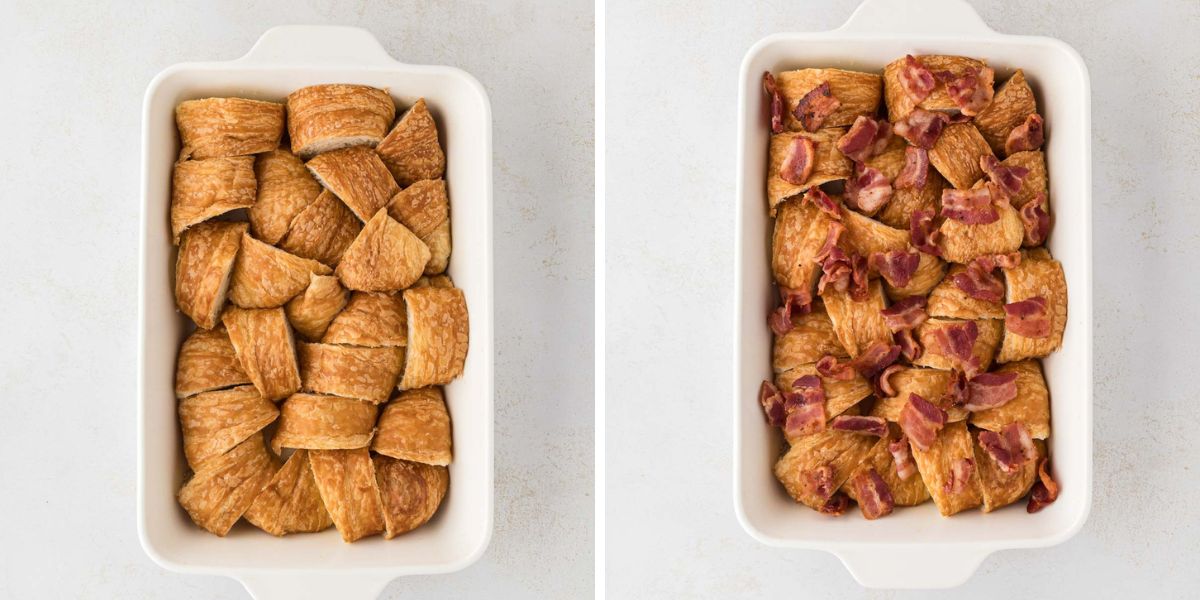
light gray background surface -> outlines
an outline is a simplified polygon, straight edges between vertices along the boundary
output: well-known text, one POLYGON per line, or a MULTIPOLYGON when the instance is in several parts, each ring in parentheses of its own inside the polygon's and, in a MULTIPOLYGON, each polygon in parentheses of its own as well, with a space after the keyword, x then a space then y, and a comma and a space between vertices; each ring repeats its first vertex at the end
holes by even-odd
POLYGON ((1193 502, 1198 485, 1195 406, 1197 261, 1200 257, 1200 174, 1200 112, 1198 108, 1200 4, 1194 0, 1166 0, 1162 2, 999 0, 973 2, 987 23, 1000 32, 1058 37, 1078 49, 1090 68, 1093 102, 1095 315, 1095 484, 1092 516, 1079 535, 1057 548, 994 553, 964 587, 943 593, 864 591, 831 553, 763 547, 742 531, 733 512, 730 409, 736 84, 741 58, 753 43, 771 32, 828 30, 841 25, 858 4, 857 0, 730 2, 609 0, 607 12, 607 455, 607 585, 610 598, 925 598, 1139 597, 1156 590, 1164 597, 1194 597, 1200 585, 1200 515, 1193 502))
POLYGON ((495 156, 496 526, 490 548, 477 564, 457 574, 399 579, 389 586, 383 598, 590 597, 593 587, 593 95, 593 8, 590 0, 563 2, 305 2, 243 1, 189 3, 4 2, 0 9, 0 60, 6 83, 0 102, 5 141, 0 147, 5 216, 0 222, 0 268, 5 286, 0 298, 0 391, 0 514, 6 519, 0 542, 0 598, 247 598, 246 592, 231 578, 171 574, 152 563, 139 546, 135 525, 135 344, 142 94, 155 73, 176 62, 234 59, 247 51, 262 32, 278 24, 341 24, 367 27, 393 56, 406 62, 455 65, 475 75, 488 90, 493 107, 495 156))

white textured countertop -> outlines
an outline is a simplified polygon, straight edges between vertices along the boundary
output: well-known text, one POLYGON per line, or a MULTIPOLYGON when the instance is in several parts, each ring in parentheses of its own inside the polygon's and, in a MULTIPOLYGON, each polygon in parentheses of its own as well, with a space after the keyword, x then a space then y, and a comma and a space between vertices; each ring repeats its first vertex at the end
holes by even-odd
POLYGON ((0 598, 247 598, 246 592, 231 578, 174 574, 157 567, 139 547, 135 521, 135 351, 141 108, 144 89, 156 72, 176 62, 233 59, 247 51, 262 32, 278 24, 340 24, 367 27, 400 61, 460 66, 486 86, 493 107, 495 156, 496 526, 490 547, 480 562, 457 574, 399 579, 389 586, 384 598, 587 597, 593 586, 592 229, 593 181, 593 13, 591 1, 433 3, 243 1, 175 6, 161 3, 6 2, 0 8, 0 59, 6 82, 0 101, 5 140, 0 149, 5 217, 0 223, 0 268, 5 286, 0 298, 0 391, 0 514, 6 520, 0 542, 0 598))
POLYGON ((755 41, 773 32, 832 29, 844 23, 858 0, 780 1, 728 3, 610 0, 607 15, 607 392, 607 585, 610 598, 920 598, 929 597, 1016 598, 1077 597, 1193 597, 1200 586, 1200 515, 1193 500, 1197 488, 1196 400, 1197 262, 1200 258, 1200 174, 1199 44, 1200 4, 1193 0, 1163 2, 999 0, 973 2, 986 22, 1000 32, 1058 37, 1078 49, 1091 71, 1094 127, 1095 387, 1095 488, 1090 520, 1076 537, 1054 548, 992 554, 966 586, 942 593, 864 591, 832 554, 761 546, 740 529, 732 507, 730 410, 736 83, 741 57, 755 41))

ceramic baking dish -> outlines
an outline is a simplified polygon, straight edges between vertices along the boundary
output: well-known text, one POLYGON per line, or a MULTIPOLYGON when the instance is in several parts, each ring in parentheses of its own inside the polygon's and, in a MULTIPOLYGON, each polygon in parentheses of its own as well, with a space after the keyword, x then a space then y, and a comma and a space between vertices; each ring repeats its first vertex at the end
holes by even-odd
POLYGON ((227 62, 178 64, 158 73, 146 91, 143 116, 142 229, 140 263, 138 433, 138 529, 143 548, 158 564, 175 571, 229 575, 241 581, 255 598, 373 598, 397 575, 452 572, 471 564, 485 551, 493 527, 493 494, 492 126, 489 100, 482 86, 470 75, 450 67, 408 65, 394 61, 369 33, 357 28, 290 26, 268 30, 243 58, 227 62), (280 101, 291 91, 304 86, 330 82, 364 84, 389 89, 401 110, 423 95, 436 116, 447 157, 446 177, 451 195, 453 252, 448 271, 466 296, 471 322, 471 345, 462 377, 445 388, 453 423, 454 459, 449 493, 435 518, 426 526, 390 541, 378 536, 346 545, 333 528, 321 533, 274 538, 241 522, 224 540, 194 526, 174 498, 185 474, 173 389, 175 356, 190 326, 174 306, 172 270, 175 253, 168 227, 171 169, 179 148, 173 110, 183 100, 212 96, 239 96, 280 101))
POLYGON ((758 42, 746 54, 740 71, 734 323, 734 497, 737 517, 750 535, 769 545, 827 550, 837 555, 860 583, 870 587, 905 588, 950 587, 966 581, 989 553, 1003 549, 1048 546, 1064 542, 1081 528, 1089 513, 1092 485, 1092 357, 1091 174, 1090 84, 1081 56, 1063 42, 1051 38, 1001 35, 988 28, 968 4, 957 0, 867 0, 840 29, 827 32, 772 35, 758 42), (1043 361, 1052 399, 1051 455, 1062 493, 1056 503, 1036 514, 1026 514, 1023 503, 987 515, 975 510, 949 518, 940 517, 932 503, 900 510, 879 521, 867 521, 854 511, 834 519, 793 503, 773 476, 771 468, 783 442, 766 424, 756 399, 760 381, 771 378, 771 334, 765 318, 778 301, 772 286, 768 259, 771 226, 764 195, 768 132, 761 82, 762 72, 825 66, 880 72, 885 64, 906 54, 954 54, 985 58, 997 71, 998 83, 1020 66, 1038 95, 1039 108, 1047 123, 1047 155, 1054 226, 1048 247, 1064 268, 1069 291, 1069 318, 1061 350, 1043 361))

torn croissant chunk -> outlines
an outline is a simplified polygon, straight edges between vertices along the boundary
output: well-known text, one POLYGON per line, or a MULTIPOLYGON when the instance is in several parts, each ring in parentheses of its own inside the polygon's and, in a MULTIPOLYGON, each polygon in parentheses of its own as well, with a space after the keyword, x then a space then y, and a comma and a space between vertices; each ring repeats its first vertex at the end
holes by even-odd
POLYGON ((445 181, 441 179, 418 181, 396 194, 388 204, 389 215, 407 227, 430 248, 431 258, 425 269, 425 274, 432 275, 443 272, 447 266, 451 250, 449 211, 449 204, 445 181))
POLYGON ((353 292, 345 308, 335 316, 325 333, 322 342, 328 344, 339 344, 368 347, 401 347, 407 345, 407 327, 405 307, 401 295, 378 292, 353 292))
POLYGON ((336 267, 347 249, 362 229, 362 224, 350 209, 327 189, 292 219, 290 228, 279 244, 280 248, 297 256, 318 261, 331 267, 336 267))
POLYGON ((306 289, 312 274, 329 275, 332 269, 317 261, 297 256, 259 241, 243 232, 239 251, 234 266, 229 291, 229 299, 236 305, 243 308, 271 308, 281 306, 306 289))
POLYGON ((400 389, 412 389, 433 385, 443 385, 462 374, 469 343, 469 329, 467 308, 464 293, 458 288, 430 287, 407 289, 403 295, 407 313, 406 318, 408 330, 407 357, 400 389))
POLYGON ((246 520, 255 526, 275 536, 281 536, 291 533, 307 533, 323 531, 334 524, 322 501, 313 475, 307 450, 296 450, 274 475, 243 516, 246 520))
POLYGON ((248 509, 264 486, 269 482, 277 467, 277 460, 266 448, 261 434, 256 433, 227 452, 209 459, 198 465, 193 475, 178 492, 177 500, 197 525, 223 538, 248 509))
POLYGON ((277 452, 284 448, 313 449, 351 449, 368 447, 373 434, 378 410, 374 404, 354 399, 314 394, 299 393, 291 396, 283 403, 280 411, 279 426, 270 444, 277 452))
POLYGON ((288 129, 292 152, 307 160, 320 153, 358 145, 375 146, 382 140, 395 115, 395 105, 386 91, 368 86, 348 84, 325 84, 302 88, 291 93, 287 98, 288 129))
POLYGON ((256 185, 254 170, 254 156, 238 156, 196 160, 187 160, 176 163, 173 174, 170 215, 173 240, 178 245, 182 233, 190 227, 223 214, 239 209, 251 207, 255 203, 256 185))
POLYGON ((428 108, 425 99, 421 98, 403 114, 395 126, 379 144, 376 150, 399 185, 406 187, 420 180, 435 179, 443 177, 446 165, 445 156, 440 145, 436 123, 428 108))
POLYGON ((299 158, 287 150, 280 148, 258 155, 255 159, 254 169, 257 182, 257 195, 253 206, 247 211, 252 233, 259 239, 269 244, 277 244, 287 232, 294 218, 318 197, 322 190, 321 186, 312 176, 299 158))
POLYGON ((396 385, 404 364, 404 349, 397 347, 368 348, 327 344, 299 343, 298 351, 303 391, 354 398, 377 404, 385 402, 396 385))
POLYGON ((389 539, 416 529, 431 519, 438 509, 448 489, 449 475, 446 467, 402 460, 383 455, 375 455, 373 459, 376 477, 380 495, 385 526, 384 537, 389 539))
POLYGON ((402 224, 389 217, 385 209, 381 209, 370 220, 344 253, 335 272, 347 288, 359 291, 391 292, 409 287, 421 276, 431 256, 429 248, 415 235, 402 224))
POLYGON ((309 161, 306 165, 315 178, 328 190, 337 196, 361 221, 366 222, 390 201, 401 189, 376 152, 366 146, 354 146, 321 154, 309 161))
POLYGON ((222 320, 227 329, 238 360, 261 395, 269 401, 276 401, 286 397, 299 390, 301 383, 294 347, 292 332, 282 308, 268 309, 243 309, 234 307, 225 311, 222 320))
POLYGON ((451 460, 451 422, 440 388, 431 386, 403 392, 385 406, 378 422, 378 430, 372 443, 372 448, 375 452, 399 459, 435 465, 448 465, 451 460))
POLYGON ((247 229, 246 223, 213 221, 199 224, 185 231, 182 237, 176 261, 175 286, 176 303, 182 312, 187 315, 201 328, 210 329, 218 325, 220 314, 225 304, 242 238, 247 229))
POLYGON ((196 329, 182 344, 177 360, 175 383, 176 396, 181 399, 198 393, 246 384, 251 382, 238 360, 227 331, 222 324, 212 329, 196 329))
POLYGON ((308 453, 312 469, 321 498, 344 542, 350 542, 386 531, 380 492, 373 461, 366 447, 357 449, 327 450, 314 450, 308 453))
POLYGON ((253 386, 247 385, 229 389, 204 392, 182 399, 178 407, 185 456, 189 465, 196 468, 206 460, 224 453, 273 422, 280 413, 276 406, 263 398, 253 386))
POLYGON ((202 159, 256 154, 270 151, 278 147, 284 128, 284 104, 240 98, 206 98, 181 102, 176 108, 176 121, 183 147, 181 154, 186 157, 202 159))
POLYGON ((305 291, 288 302, 284 307, 289 322, 297 333, 309 341, 319 341, 331 323, 347 304, 350 296, 350 292, 343 287, 335 276, 327 275, 319 275, 312 273, 308 287, 305 291))

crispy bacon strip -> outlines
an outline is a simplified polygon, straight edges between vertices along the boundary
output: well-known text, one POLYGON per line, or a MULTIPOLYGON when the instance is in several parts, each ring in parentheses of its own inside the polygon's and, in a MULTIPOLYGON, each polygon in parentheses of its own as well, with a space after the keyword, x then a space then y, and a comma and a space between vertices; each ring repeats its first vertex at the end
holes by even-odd
POLYGON ((837 357, 830 355, 826 355, 817 361, 816 368, 821 377, 843 381, 852 380, 856 374, 852 361, 840 362, 837 357))
MULTIPOLYGON (((896 396, 897 392, 890 382, 890 377, 895 373, 904 369, 904 365, 898 363, 894 363, 883 370, 875 379, 875 386, 877 393, 884 397, 891 397, 896 396)), ((903 347, 900 352, 903 354, 903 347)))
POLYGON ((901 410, 898 423, 904 433, 915 446, 923 451, 928 451, 934 442, 938 433, 948 420, 946 412, 917 394, 910 393, 908 401, 901 410))
POLYGON ((1044 458, 1039 462, 1038 471, 1039 480, 1034 484, 1027 507, 1027 513, 1036 513, 1056 500, 1060 491, 1060 487, 1050 475, 1050 467, 1048 458, 1044 458))
POLYGON ((963 372, 956 370, 951 370, 951 378, 946 387, 943 404, 953 406, 961 406, 967 403, 969 399, 969 380, 963 372))
POLYGON ((950 119, 945 113, 929 111, 917 108, 908 115, 903 120, 896 122, 893 126, 894 133, 902 137, 912 145, 927 150, 933 148, 945 127, 949 123, 950 119))
POLYGON ((950 494, 956 494, 966 490, 971 476, 975 470, 975 461, 971 458, 961 458, 951 463, 950 467, 949 476, 943 486, 945 493, 950 494))
POLYGON ((853 482, 860 509, 864 517, 869 520, 874 520, 892 513, 895 505, 893 497, 889 487, 876 470, 872 468, 856 476, 853 482))
POLYGON ((1024 245, 1030 247, 1041 245, 1048 236, 1050 225, 1050 214, 1045 210, 1046 202, 1046 196, 1044 192, 1039 192, 1034 198, 1021 207, 1019 214, 1025 229, 1024 245))
POLYGON ((822 82, 811 90, 799 101, 792 114, 801 124, 804 129, 810 132, 814 132, 821 127, 825 119, 833 113, 841 106, 841 102, 833 96, 828 82, 822 82))
POLYGON ((1012 473, 1018 470, 1027 462, 1036 459, 1036 452, 1031 435, 1023 423, 1018 421, 1005 425, 1000 433, 984 430, 979 433, 979 444, 996 463, 1003 473, 1012 473))
POLYGON ((915 329, 929 317, 925 311, 926 303, 926 296, 912 296, 895 302, 890 306, 880 311, 887 325, 892 332, 896 332, 915 329))
POLYGON ((1048 311, 1048 304, 1045 298, 1041 296, 1036 296, 1025 300, 1003 305, 1006 314, 1005 323, 1007 329, 1012 332, 1026 337, 1035 338, 1047 337, 1051 332, 1051 320, 1048 311))
POLYGON ((770 426, 783 426, 786 415, 783 396, 773 383, 764 380, 760 387, 759 400, 770 426))
POLYGON ((886 436, 888 431, 887 421, 881 417, 849 415, 840 415, 835 417, 830 421, 829 425, 831 429, 880 437, 886 436))
POLYGON ((850 501, 849 497, 845 494, 839 491, 834 494, 818 511, 831 516, 841 516, 848 509, 850 501))
POLYGON ((923 189, 927 182, 929 166, 929 158, 927 149, 909 145, 905 150, 905 164, 893 183, 893 187, 897 189, 923 189))
POLYGON ((942 256, 942 251, 938 245, 941 235, 937 225, 934 221, 934 213, 930 211, 916 210, 910 216, 910 237, 912 245, 920 251, 933 256, 942 256))
POLYGON ((805 474, 809 488, 816 496, 828 499, 835 493, 834 480, 836 472, 833 464, 826 464, 809 471, 805 474))
POLYGON ((778 290, 781 297, 781 305, 768 315, 768 323, 774 333, 781 336, 790 331, 793 327, 792 320, 793 315, 803 315, 811 311, 812 305, 812 295, 808 289, 796 289, 778 286, 778 290))
POLYGON ((899 74, 899 80, 903 90, 914 102, 918 104, 926 99, 934 89, 936 85, 936 81, 932 72, 918 59, 911 55, 907 55, 903 66, 899 74))
POLYGON ((788 147, 787 153, 780 167, 779 177, 785 181, 794 185, 802 185, 809 179, 815 162, 815 147, 812 140, 797 135, 788 147))
POLYGON ((967 385, 967 400, 962 406, 965 410, 975 412, 998 407, 1003 405, 1015 398, 1017 394, 1016 380, 1018 375, 1014 372, 1005 373, 981 373, 970 380, 967 385))
POLYGON ((916 251, 906 251, 895 250, 884 253, 872 253, 869 259, 869 266, 877 272, 894 287, 903 288, 909 284, 920 263, 920 254, 916 251))
POLYGON ((804 196, 802 200, 810 202, 815 206, 835 220, 841 221, 841 212, 836 201, 834 200, 818 187, 810 187, 804 196))
POLYGON ((1005 141, 1005 154, 1010 155, 1017 152, 1033 150, 1042 146, 1044 142, 1044 122, 1041 116, 1035 113, 1026 117, 1025 121, 1010 132, 1005 141))
POLYGON ((906 480, 917 473, 917 468, 912 458, 908 439, 906 435, 902 433, 898 439, 889 443, 888 448, 889 452, 892 456, 896 469, 897 477, 902 481, 906 480))
POLYGON ((777 134, 784 132, 783 118, 784 110, 784 104, 782 96, 778 89, 775 78, 771 72, 765 70, 762 82, 764 93, 768 96, 770 105, 769 122, 772 133, 777 134))
POLYGON ((923 353, 923 349, 914 334, 912 330, 902 330, 894 334, 894 339, 896 343, 900 348, 902 357, 911 362, 919 359, 923 353))
POLYGON ((797 437, 819 432, 825 429, 826 416, 824 406, 826 399, 820 379, 814 375, 807 375, 797 379, 793 384, 793 392, 784 392, 786 417, 784 424, 784 431, 790 437, 797 437))
POLYGON ((869 295, 869 291, 868 266, 866 257, 856 254, 851 254, 851 279, 850 296, 854 301, 859 302, 865 301, 869 295))
POLYGON ((851 257, 844 252, 841 248, 835 245, 830 250, 822 262, 822 275, 818 283, 818 294, 824 294, 828 286, 839 292, 844 292, 849 289, 853 269, 851 257))
POLYGON ((899 358, 900 350, 899 346, 891 345, 881 341, 875 341, 870 344, 859 356, 852 361, 855 369, 866 379, 872 379, 899 358))
POLYGON ((969 377, 974 376, 979 368, 978 359, 974 354, 974 346, 978 336, 978 327, 974 321, 964 321, 966 322, 948 324, 934 329, 933 336, 940 349, 942 355, 959 363, 962 371, 969 377))
POLYGON ((830 223, 825 241, 815 257, 815 261, 822 264, 830 255, 837 246, 840 240, 841 235, 846 231, 846 228, 841 222, 835 221, 830 223))
POLYGON ((1003 299, 1004 291, 1004 283, 993 274, 995 263, 989 258, 978 258, 967 265, 965 270, 954 275, 952 280, 956 287, 971 297, 986 302, 998 303, 1003 299))
POLYGON ((1023 182, 1029 173, 1029 169, 1021 166, 1005 166, 991 153, 980 157, 980 166, 991 182, 995 184, 1009 197, 1015 196, 1020 190, 1023 182))
POLYGON ((942 215, 947 218, 956 220, 966 224, 989 224, 999 220, 1000 215, 992 203, 993 198, 989 187, 983 187, 965 190, 951 189, 944 189, 942 195, 942 215))
POLYGON ((957 78, 946 83, 947 93, 959 108, 962 115, 972 117, 991 104, 994 94, 994 70, 987 66, 983 66, 975 72, 968 72, 957 78))
POLYGON ((884 151, 892 135, 892 127, 890 123, 882 119, 878 121, 860 114, 850 128, 837 142, 838 149, 846 156, 857 162, 861 162, 884 151))
POLYGON ((863 211, 872 213, 878 210, 892 198, 894 191, 892 186, 887 178, 881 171, 862 162, 857 162, 853 176, 845 181, 845 196, 847 203, 858 208, 863 211))

